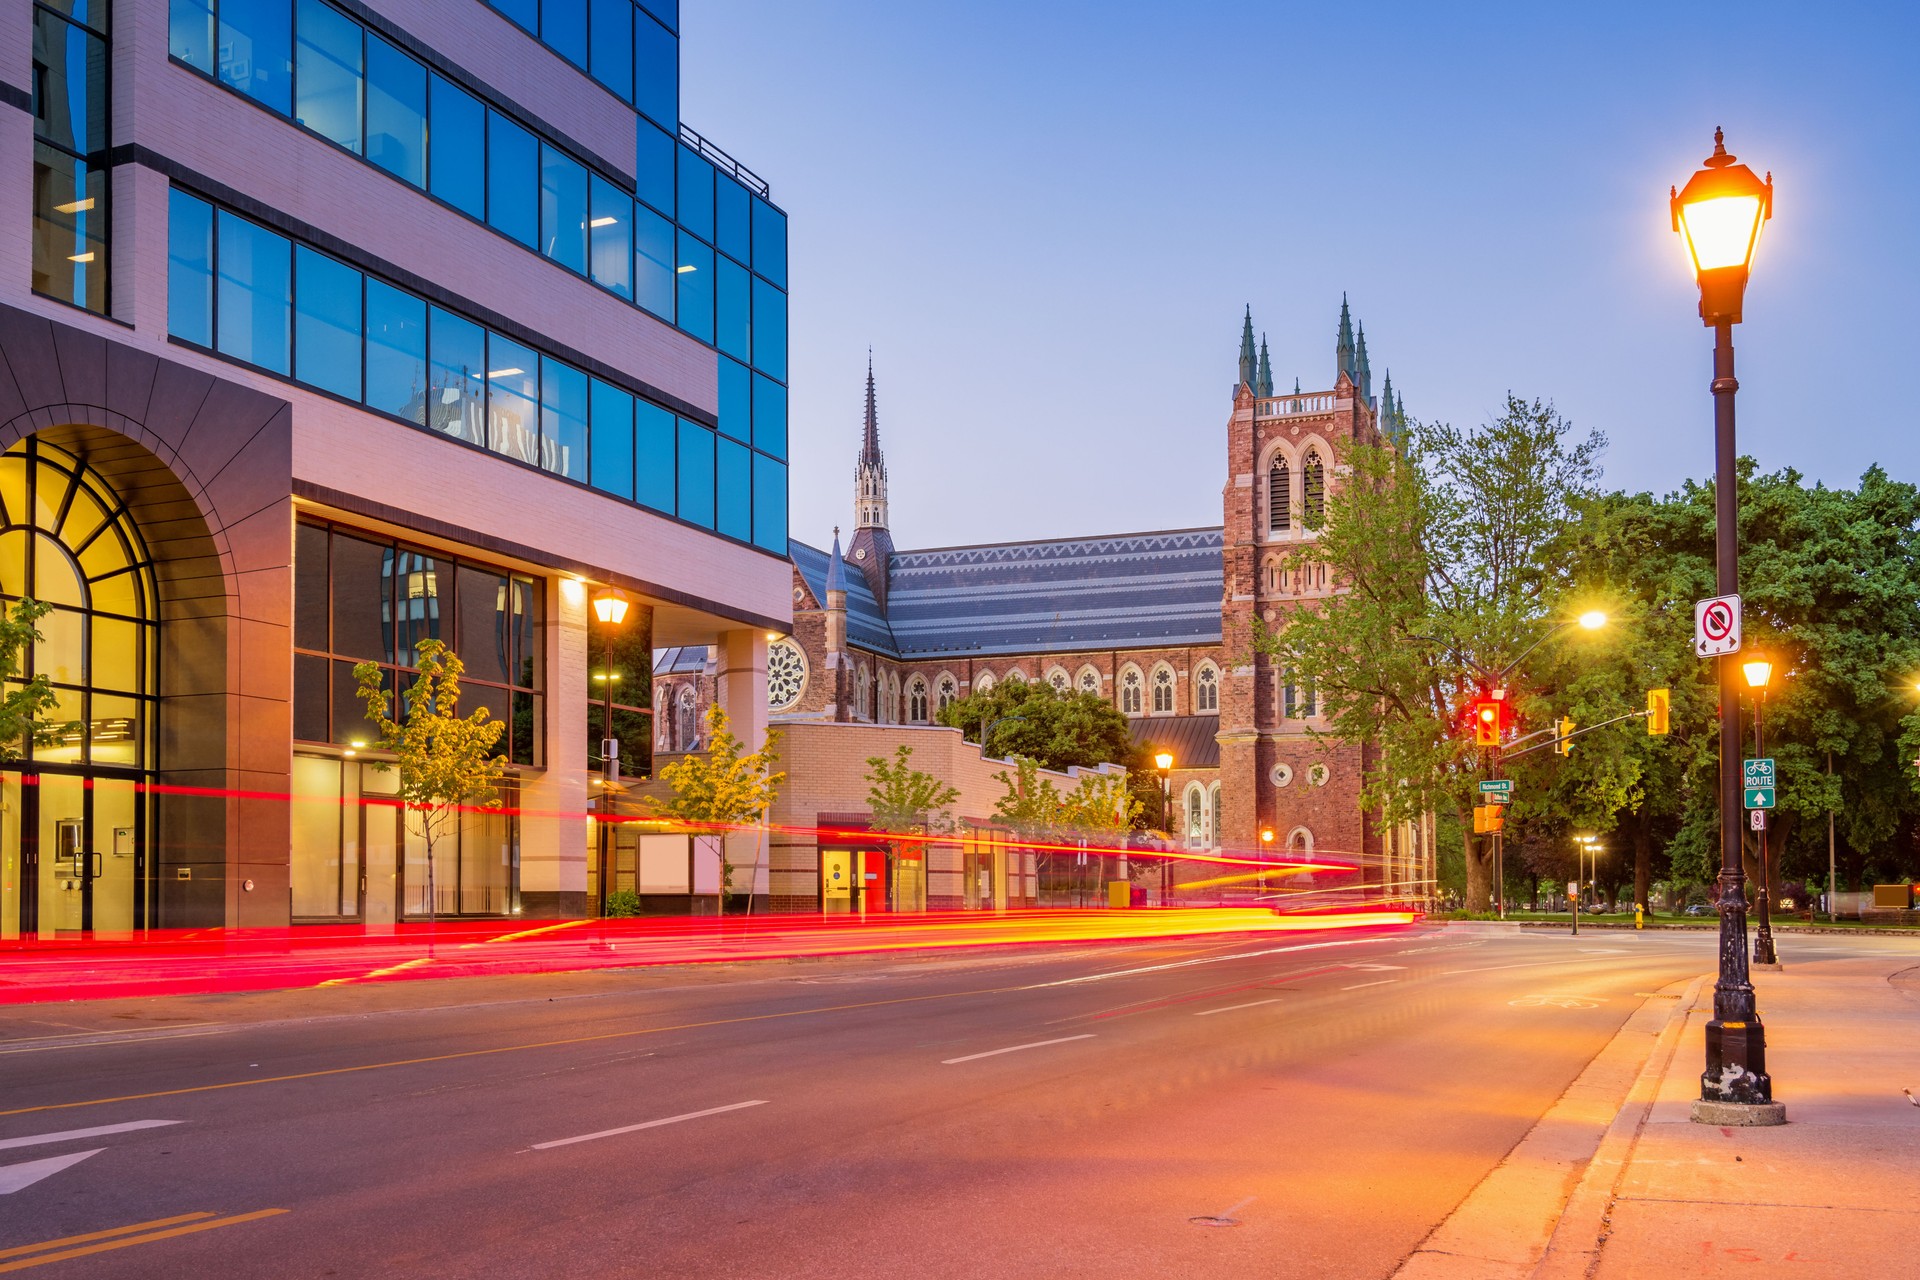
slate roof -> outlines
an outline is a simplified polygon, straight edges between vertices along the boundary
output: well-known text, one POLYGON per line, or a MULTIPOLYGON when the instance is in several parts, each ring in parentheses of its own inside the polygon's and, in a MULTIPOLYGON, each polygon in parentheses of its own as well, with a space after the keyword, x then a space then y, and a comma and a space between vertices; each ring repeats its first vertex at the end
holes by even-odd
MULTIPOLYGON (((859 572, 848 573, 848 624, 851 643, 901 658, 1081 651, 1219 643, 1223 575, 1220 527, 896 552, 891 561, 888 613, 884 618, 859 572)), ((823 600, 828 554, 795 541, 791 558, 810 588, 823 600)))
POLYGON ((1191 715, 1137 718, 1130 720, 1129 727, 1134 743, 1170 752, 1174 756, 1174 770, 1218 768, 1220 762, 1218 741, 1219 717, 1215 715, 1191 715))
POLYGON ((704 646, 679 646, 654 650, 652 674, 659 676, 691 673, 698 674, 705 670, 709 650, 704 646))

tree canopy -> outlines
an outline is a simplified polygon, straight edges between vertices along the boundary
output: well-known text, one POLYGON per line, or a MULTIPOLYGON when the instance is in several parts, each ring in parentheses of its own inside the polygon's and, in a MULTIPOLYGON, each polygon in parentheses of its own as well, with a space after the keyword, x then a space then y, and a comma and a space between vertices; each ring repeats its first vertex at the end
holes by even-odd
POLYGON ((1091 767, 1106 763, 1128 764, 1136 753, 1127 719, 1109 702, 1093 694, 1061 692, 1045 682, 1008 679, 996 684, 991 690, 955 700, 937 713, 939 724, 962 728, 967 741, 980 742, 983 728, 990 734, 982 753, 999 758, 1020 755, 1037 762, 1043 769, 1062 770, 1075 766, 1091 767))

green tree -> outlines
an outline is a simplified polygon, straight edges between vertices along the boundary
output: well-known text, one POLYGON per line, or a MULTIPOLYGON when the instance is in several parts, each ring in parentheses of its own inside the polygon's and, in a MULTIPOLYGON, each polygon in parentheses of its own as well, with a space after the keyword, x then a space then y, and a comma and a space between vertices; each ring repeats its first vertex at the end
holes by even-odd
POLYGON ((417 674, 396 719, 393 694, 386 688, 384 670, 373 661, 356 664, 354 674, 367 719, 379 729, 377 748, 394 756, 394 762, 372 761, 375 770, 399 769, 398 792, 409 824, 424 843, 427 873, 426 891, 430 931, 436 916, 436 847, 447 834, 456 832, 462 810, 499 808, 498 787, 508 764, 504 757, 490 754, 507 725, 493 720, 484 705, 463 718, 458 712, 463 663, 446 643, 429 639, 419 644, 417 674))
POLYGON ((707 751, 685 755, 663 768, 659 775, 672 794, 647 800, 653 811, 694 829, 696 841, 706 840, 719 863, 720 910, 723 915, 734 892, 732 880, 736 865, 729 860, 726 835, 741 828, 763 823, 785 774, 774 770, 780 733, 770 729, 760 750, 746 753, 743 743, 731 733, 726 712, 716 703, 707 712, 707 751))
POLYGON ((1009 679, 996 684, 991 690, 956 700, 938 712, 938 723, 963 729, 966 740, 979 743, 983 728, 990 732, 982 753, 1001 759, 1017 755, 1028 757, 1045 769, 1062 770, 1075 766, 1091 767, 1106 763, 1127 763, 1137 753, 1127 718, 1108 702, 1093 694, 1062 692, 1043 682, 1009 679))
MULTIPOLYGON (((1361 792, 1363 806, 1390 822, 1430 809, 1448 809, 1461 826, 1468 907, 1483 911, 1491 900, 1491 843, 1473 835, 1468 817, 1486 764, 1458 723, 1463 704, 1546 634, 1569 600, 1568 579, 1554 553, 1566 545, 1580 502, 1595 492, 1602 435, 1574 439, 1572 426, 1548 404, 1509 396, 1503 416, 1472 430, 1409 421, 1399 443, 1357 441, 1340 450, 1341 482, 1328 496, 1324 519, 1312 519, 1316 535, 1290 552, 1294 561, 1326 566, 1342 591, 1313 606, 1295 608, 1272 628, 1256 621, 1254 646, 1317 688, 1329 738, 1368 743, 1374 750, 1361 792)), ((1527 683, 1530 667, 1523 664, 1514 675, 1527 683)))
POLYGON ((868 806, 874 828, 882 835, 892 868, 909 845, 924 842, 914 839, 951 830, 951 818, 946 811, 960 798, 957 788, 911 765, 912 747, 900 743, 891 761, 882 755, 867 758, 868 806))
POLYGON ((78 729, 78 722, 49 723, 44 717, 58 705, 58 697, 44 674, 22 681, 29 647, 44 640, 36 623, 50 611, 52 606, 24 597, 0 613, 0 683, 5 692, 0 695, 0 759, 18 759, 28 744, 45 747, 55 745, 64 735, 78 729))

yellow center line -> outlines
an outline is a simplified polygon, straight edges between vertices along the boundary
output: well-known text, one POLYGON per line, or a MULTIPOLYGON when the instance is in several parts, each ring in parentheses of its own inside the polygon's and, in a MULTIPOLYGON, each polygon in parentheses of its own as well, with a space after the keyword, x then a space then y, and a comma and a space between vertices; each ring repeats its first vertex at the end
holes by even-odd
POLYGON ((153 1229, 216 1216, 207 1210, 191 1213, 83 1234, 65 1237, 29 1245, 0 1249, 0 1260, 64 1246, 82 1244, 109 1237, 153 1229))
POLYGON ((1003 987, 872 1001, 634 1029, 545 1041, 494 1047, 376 1063, 369 1063, 276 1076, 231 1081, 96 1099, 0 1110, 2 1117, 147 1100, 244 1087, 278 1083, 547 1048, 561 1047, 672 1032, 895 1005, 985 995, 1007 994, 1022 988, 1003 987))
POLYGON ((106 1241, 0 1264, 0 1272, 14 1271, 102 1252, 285 1214, 288 1210, 280 1207, 182 1225, 141 1235, 106 1241))

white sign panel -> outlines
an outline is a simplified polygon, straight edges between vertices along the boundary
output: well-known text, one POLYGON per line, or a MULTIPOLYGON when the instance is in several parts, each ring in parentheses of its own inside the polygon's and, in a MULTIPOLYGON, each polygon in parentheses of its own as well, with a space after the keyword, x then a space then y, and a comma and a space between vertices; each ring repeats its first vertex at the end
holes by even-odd
POLYGON ((1697 601, 1695 608, 1695 647, 1698 656, 1709 657, 1737 653, 1741 648, 1741 598, 1737 594, 1697 601))

